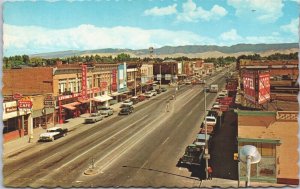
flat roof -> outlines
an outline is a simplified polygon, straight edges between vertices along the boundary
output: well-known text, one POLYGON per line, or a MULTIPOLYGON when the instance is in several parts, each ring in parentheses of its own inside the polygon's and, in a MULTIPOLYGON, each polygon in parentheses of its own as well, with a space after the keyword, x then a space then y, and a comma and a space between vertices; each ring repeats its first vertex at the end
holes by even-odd
POLYGON ((238 114, 238 136, 239 140, 244 139, 255 139, 258 141, 262 140, 263 141, 280 140, 280 144, 277 148, 278 164, 278 178, 283 178, 298 179, 298 171, 299 173, 298 161, 299 155, 297 150, 298 148, 298 122, 295 120, 277 120, 275 115, 270 113, 264 114, 262 111, 260 117, 254 114, 250 115, 245 114, 238 114))

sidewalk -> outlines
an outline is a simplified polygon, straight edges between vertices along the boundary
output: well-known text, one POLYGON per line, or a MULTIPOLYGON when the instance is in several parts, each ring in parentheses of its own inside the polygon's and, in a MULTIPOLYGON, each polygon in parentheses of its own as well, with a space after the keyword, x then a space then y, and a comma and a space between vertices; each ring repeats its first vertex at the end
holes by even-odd
MULTIPOLYGON (((3 143, 3 156, 6 156, 11 154, 15 152, 18 152, 33 146, 34 145, 38 142, 39 136, 41 133, 45 133, 47 129, 44 129, 40 127, 41 128, 35 128, 33 131, 33 138, 29 143, 29 135, 28 135, 3 143)), ((83 114, 76 118, 72 118, 65 121, 67 123, 59 124, 54 125, 58 127, 66 128, 70 131, 71 130, 79 125, 84 123, 84 119, 89 116, 89 113, 85 113, 87 114, 83 114)), ((121 102, 116 103, 110 106, 114 111, 114 114, 116 114, 120 111, 121 102)), ((48 128, 54 127, 53 126, 53 124, 48 124, 48 128)), ((143 102, 138 103, 138 105, 141 104, 147 101, 143 101, 143 102)))

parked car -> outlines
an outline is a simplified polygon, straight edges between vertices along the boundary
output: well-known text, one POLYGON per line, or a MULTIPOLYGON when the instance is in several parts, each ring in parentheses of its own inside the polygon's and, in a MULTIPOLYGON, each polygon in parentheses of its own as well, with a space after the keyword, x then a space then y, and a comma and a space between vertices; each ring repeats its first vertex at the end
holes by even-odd
POLYGON ((146 98, 147 97, 143 94, 140 94, 138 97, 138 98, 140 102, 145 100, 146 98))
POLYGON ((164 87, 162 87, 161 90, 162 92, 166 92, 168 90, 164 87))
POLYGON ((210 92, 210 91, 209 87, 205 86, 207 87, 204 87, 205 92, 210 92))
POLYGON ((134 109, 133 106, 125 106, 120 110, 119 115, 128 115, 132 113, 134 109))
POLYGON ((56 139, 67 135, 68 130, 67 128, 55 127, 51 127, 53 128, 48 128, 46 132, 47 133, 44 133, 40 134, 39 139, 39 141, 54 141, 56 139))
POLYGON ((127 105, 131 105, 129 106, 133 105, 133 102, 129 99, 126 100, 121 103, 121 107, 123 107, 125 105, 126 106, 127 105))
POLYGON ((137 96, 133 96, 133 98, 132 96, 130 100, 134 103, 132 104, 137 104, 139 101, 139 97, 137 96))
POLYGON ((154 94, 150 91, 147 91, 145 94, 146 99, 147 98, 151 98, 153 95, 154 94))
POLYGON ((152 92, 153 96, 156 96, 157 95, 157 91, 155 90, 150 91, 152 92))
POLYGON ((212 125, 212 126, 216 125, 217 119, 216 121, 216 117, 212 116, 206 116, 205 119, 206 124, 208 125, 212 125))
POLYGON ((106 117, 111 116, 109 115, 113 115, 113 109, 110 107, 102 106, 98 108, 98 112, 102 115, 106 117))
POLYGON ((98 113, 93 113, 89 116, 91 117, 85 118, 84 124, 85 123, 94 123, 102 120, 104 116, 102 115, 100 114, 102 113, 96 112, 98 113))
POLYGON ((156 89, 157 94, 159 94, 163 91, 161 89, 156 89))

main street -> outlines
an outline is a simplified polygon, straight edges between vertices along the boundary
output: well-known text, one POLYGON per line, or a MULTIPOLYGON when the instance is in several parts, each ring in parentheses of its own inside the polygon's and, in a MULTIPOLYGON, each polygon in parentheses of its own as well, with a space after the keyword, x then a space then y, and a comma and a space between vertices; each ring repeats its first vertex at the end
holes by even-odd
MULTIPOLYGON (((198 187, 202 184, 198 177, 193 177, 187 169, 176 167, 178 160, 184 153, 185 147, 194 140, 204 115, 204 99, 203 86, 196 85, 181 86, 176 93, 176 100, 170 101, 170 112, 166 111, 167 100, 174 94, 174 88, 151 99, 144 103, 138 104, 133 114, 126 116, 115 116, 106 119, 94 125, 81 125, 65 137, 57 140, 52 143, 39 143, 28 150, 4 157, 4 166, 3 170, 5 186, 16 187, 23 187, 27 186, 36 187, 42 186, 51 187, 60 186, 64 187, 79 186, 86 187, 93 186, 114 187, 118 186, 125 187, 198 187), (90 166, 94 162, 95 170, 99 173, 92 175, 83 175, 90 166)), ((208 80, 208 84, 216 82, 220 86, 224 85, 225 79, 222 73, 208 80)), ((217 93, 207 93, 207 108, 214 100, 217 93)))

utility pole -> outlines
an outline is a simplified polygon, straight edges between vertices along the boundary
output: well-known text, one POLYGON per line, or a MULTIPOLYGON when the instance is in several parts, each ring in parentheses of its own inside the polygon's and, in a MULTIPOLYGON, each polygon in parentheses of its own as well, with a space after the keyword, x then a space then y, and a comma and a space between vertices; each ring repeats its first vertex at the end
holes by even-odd
POLYGON ((204 84, 204 110, 205 116, 204 120, 205 119, 204 123, 205 129, 205 152, 206 168, 206 179, 208 179, 208 158, 209 154, 208 151, 207 134, 207 130, 206 115, 206 84, 204 84))
POLYGON ((134 72, 134 76, 135 90, 135 96, 137 96, 137 91, 136 78, 136 73, 137 69, 136 71, 137 68, 135 68, 134 72))
POLYGON ((160 64, 160 84, 159 88, 161 89, 161 82, 162 78, 161 67, 161 62, 160 64))

